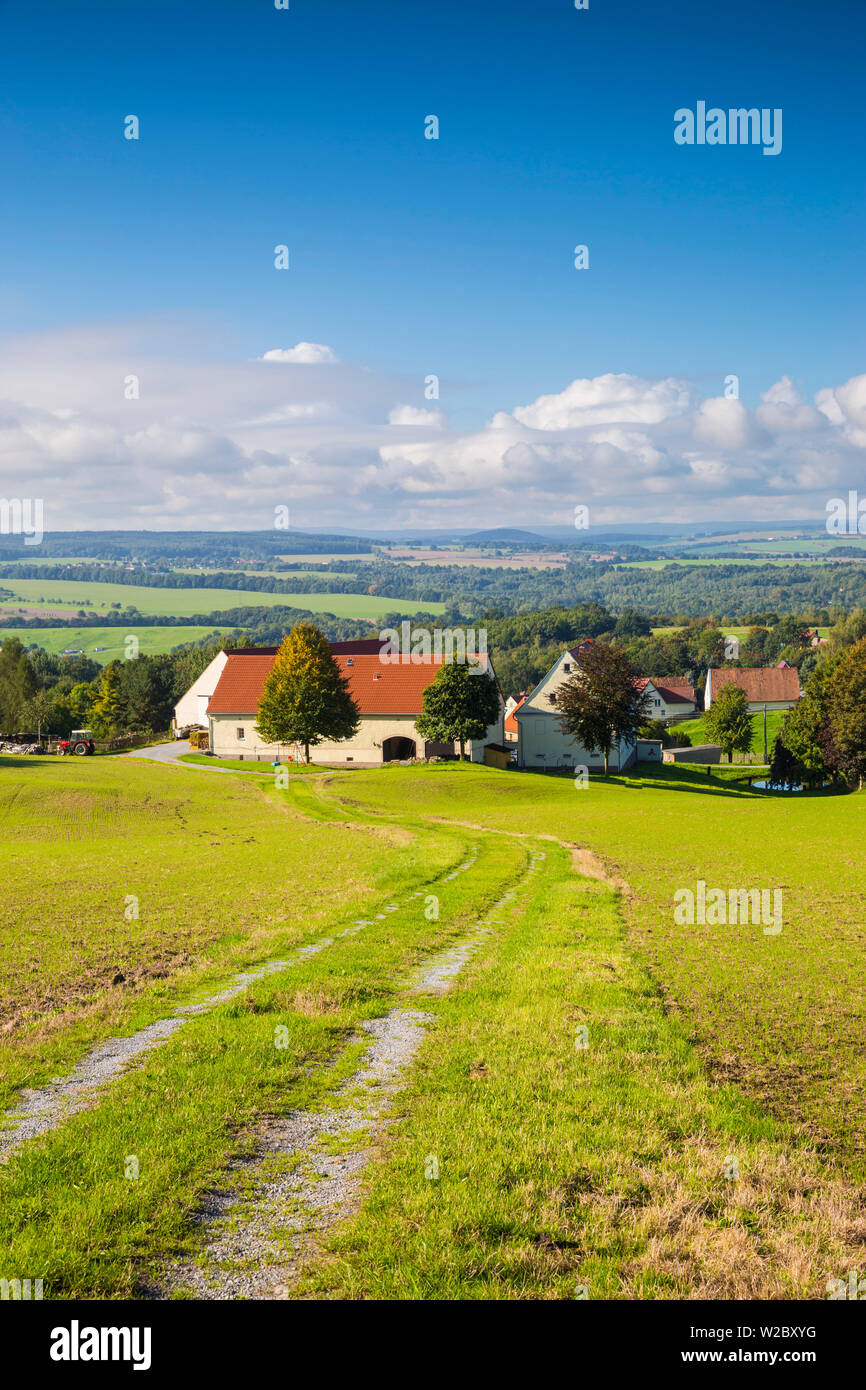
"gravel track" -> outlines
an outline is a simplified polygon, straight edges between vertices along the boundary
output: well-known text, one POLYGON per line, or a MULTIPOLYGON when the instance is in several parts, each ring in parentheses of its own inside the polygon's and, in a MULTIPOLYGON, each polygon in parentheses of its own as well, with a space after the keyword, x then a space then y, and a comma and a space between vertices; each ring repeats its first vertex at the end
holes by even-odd
MULTIPOLYGON (((44 1087, 23 1089, 19 1103, 1 1118, 10 1128, 0 1129, 0 1163, 8 1161, 9 1156, 28 1141, 55 1129, 68 1118, 93 1104, 109 1084, 150 1052, 167 1042, 190 1018, 203 1014, 243 993, 249 985, 312 957, 333 944, 337 938, 355 935, 371 924, 373 919, 361 918, 334 936, 323 937, 295 950, 289 958, 272 960, 259 967, 236 974, 224 988, 196 1003, 176 1007, 171 1014, 126 1037, 113 1038, 91 1049, 68 1077, 55 1078, 44 1087)), ((419 889, 401 903, 389 904, 388 911, 394 911, 424 895, 419 889)), ((468 871, 478 858, 476 850, 454 872, 468 871)), ((387 918, 387 912, 376 914, 376 920, 387 918)))
MULTIPOLYGON (((363 1024, 363 1033, 351 1041, 371 1040, 362 1066, 332 1093, 337 1104, 321 1111, 296 1111, 268 1122, 259 1129, 257 1154, 229 1165, 225 1171, 226 1187, 208 1192, 194 1220, 207 1231, 203 1260, 186 1259, 169 1267, 147 1291, 149 1298, 168 1299, 179 1295, 206 1300, 275 1300, 291 1298, 293 1285, 317 1236, 351 1213, 359 1198, 363 1174, 379 1138, 394 1121, 389 1116, 393 1099, 435 1016, 411 1009, 396 1009, 363 1024), (291 1172, 270 1172, 274 1160, 296 1160, 291 1172), (246 1178, 241 1193, 230 1185, 234 1174, 246 1178), (339 1152, 342 1140, 358 1140, 347 1151, 339 1152), (328 1153, 327 1140, 339 1141, 328 1153)), ((441 995, 448 991, 464 966, 532 877, 544 853, 534 853, 520 885, 506 893, 469 935, 432 958, 407 987, 407 994, 441 995)))

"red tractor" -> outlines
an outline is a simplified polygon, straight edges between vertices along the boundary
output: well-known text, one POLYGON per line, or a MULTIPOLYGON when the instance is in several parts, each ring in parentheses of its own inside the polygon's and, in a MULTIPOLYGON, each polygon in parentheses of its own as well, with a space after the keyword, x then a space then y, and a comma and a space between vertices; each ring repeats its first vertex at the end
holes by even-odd
POLYGON ((73 730, 68 739, 60 741, 57 749, 58 755, 63 756, 69 753, 82 756, 95 754, 95 743, 90 730, 73 730))

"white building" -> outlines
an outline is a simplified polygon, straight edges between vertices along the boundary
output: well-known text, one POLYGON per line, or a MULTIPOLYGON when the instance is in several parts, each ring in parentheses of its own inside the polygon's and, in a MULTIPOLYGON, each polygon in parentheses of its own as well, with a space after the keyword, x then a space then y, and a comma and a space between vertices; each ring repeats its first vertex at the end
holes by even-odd
MULTIPOLYGON (((342 673, 349 679, 350 691, 360 711, 359 731, 350 739, 316 745, 309 750, 312 763, 370 766, 417 757, 453 756, 459 746, 428 741, 419 734, 415 722, 423 707, 423 693, 435 678, 444 658, 432 656, 416 663, 381 659, 382 643, 377 639, 329 644, 342 673)), ((209 749, 217 757, 270 760, 275 757, 303 759, 303 748, 268 744, 256 733, 255 724, 264 685, 274 663, 277 648, 263 648, 230 653, 208 706, 209 749)), ((467 746, 472 761, 483 763, 485 746, 503 743, 504 706, 500 694, 500 713, 483 738, 467 746)), ((495 680, 489 656, 479 658, 495 680)))
POLYGON ((647 697, 647 718, 653 720, 666 720, 674 716, 679 717, 691 716, 697 713, 698 698, 696 690, 688 681, 678 678, 642 678, 638 683, 638 688, 645 690, 647 697))
POLYGON ((228 659, 226 651, 220 651, 192 685, 179 700, 175 706, 172 730, 176 737, 180 736, 180 732, 194 728, 206 729, 208 725, 207 709, 228 659))
MULTIPOLYGON (((586 750, 561 729, 556 703, 558 691, 578 669, 580 655, 590 642, 565 650, 534 690, 512 714, 518 728, 518 766, 527 769, 586 767, 591 771, 603 771, 604 761, 602 750, 586 750)), ((622 739, 609 750, 609 771, 624 771, 636 761, 637 739, 622 739)))

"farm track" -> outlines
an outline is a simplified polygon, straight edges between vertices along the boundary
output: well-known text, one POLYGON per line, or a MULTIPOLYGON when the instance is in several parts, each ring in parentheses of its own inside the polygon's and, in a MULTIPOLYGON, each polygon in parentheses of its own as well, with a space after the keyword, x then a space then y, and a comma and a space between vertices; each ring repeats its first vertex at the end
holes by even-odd
MULTIPOLYGON (((205 1236, 204 1255, 169 1266, 148 1288, 149 1298, 191 1297, 209 1300, 237 1299, 271 1300, 292 1298, 292 1288, 305 1262, 324 1234, 356 1208, 365 1171, 376 1143, 396 1121, 391 1111, 402 1080, 437 1016, 403 1006, 362 1024, 364 1030, 346 1045, 368 1042, 362 1065, 330 1094, 330 1104, 319 1110, 296 1111, 260 1126, 255 1154, 226 1170, 223 1186, 208 1193, 196 1219, 205 1236), (232 1177, 241 1177, 242 1188, 232 1184, 232 1177)), ((523 876, 460 940, 439 952, 404 984, 404 1004, 416 997, 444 995, 494 928, 504 924, 500 915, 529 884, 544 853, 534 852, 523 876)))
MULTIPOLYGON (((297 948, 286 958, 278 958, 232 976, 224 987, 196 1002, 176 1006, 170 1014, 125 1037, 112 1038, 90 1050, 77 1065, 70 1076, 57 1078, 44 1087, 25 1091, 19 1104, 2 1117, 3 1123, 14 1128, 0 1130, 0 1163, 7 1162, 11 1154, 28 1141, 54 1130, 67 1119, 96 1102, 109 1084, 155 1049, 163 1045, 190 1020, 234 999, 245 992, 249 986, 274 974, 285 971, 330 947, 340 938, 354 936, 373 924, 374 919, 360 918, 332 936, 323 936, 297 948)), ((477 857, 476 852, 442 879, 454 879, 458 873, 470 869, 477 857)), ((422 890, 415 890, 405 902, 422 897, 422 890)), ((376 913, 376 920, 387 921, 387 913, 376 913)))

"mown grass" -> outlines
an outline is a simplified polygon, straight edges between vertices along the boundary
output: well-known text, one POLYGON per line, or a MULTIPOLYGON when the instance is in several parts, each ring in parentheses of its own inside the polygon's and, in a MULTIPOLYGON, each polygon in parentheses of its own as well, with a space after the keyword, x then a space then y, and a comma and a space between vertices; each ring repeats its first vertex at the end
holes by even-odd
MULTIPOLYGON (((389 892, 395 878, 410 872, 423 882, 452 862, 455 838, 424 830, 382 833, 344 824, 330 824, 317 807, 312 815, 258 780, 186 774, 132 758, 7 761, 0 784, 0 871, 4 886, 0 911, 0 1105, 9 1100, 12 1088, 54 1073, 100 1036, 159 1016, 180 991, 278 954, 316 931, 339 913, 370 904, 389 892)), ((349 821, 344 812, 330 812, 331 821, 349 821)))
POLYGON ((368 1176, 363 1204, 348 1225, 336 1228, 295 1294, 343 1298, 426 1299, 777 1297, 822 1296, 827 1278, 845 1269, 852 1256, 852 1224, 858 1220, 859 1192, 828 1171, 794 1133, 775 1123, 730 1086, 714 1087, 693 1048, 685 1022, 669 1016, 649 975, 626 946, 616 895, 600 884, 575 879, 562 850, 548 846, 547 866, 527 908, 518 909, 448 998, 430 1005, 440 1015, 397 1107, 403 1122, 390 1130, 383 1155, 368 1176))
MULTIPOLYGON (((67 1120, 59 1129, 13 1154, 0 1172, 0 1243, 4 1277, 44 1278, 46 1298, 125 1298, 160 1283, 167 1261, 194 1250, 202 1237, 194 1215, 208 1185, 230 1181, 223 1171, 228 1161, 253 1150, 256 1120, 318 1103, 358 1058, 356 1048, 332 1069, 322 1065, 349 1044, 362 1019, 383 1014, 390 1004, 405 972, 457 935, 519 875, 526 857, 490 836, 470 874, 434 882, 440 906, 439 920, 427 920, 423 896, 380 919, 374 917, 361 935, 337 940, 321 953, 249 987, 243 997, 189 1023, 141 1066, 108 1088, 97 1107, 67 1120), (287 1047, 275 1046, 276 1026, 288 1028, 287 1047), (128 1178, 130 1158, 137 1159, 138 1178, 128 1178)), ((463 857, 476 837, 450 834, 452 863, 463 857)), ((416 885, 404 867, 391 887, 395 896, 416 885)))
POLYGON ((632 944, 660 986, 668 1011, 679 1016, 717 1078, 734 1081, 773 1113, 798 1124, 853 1174, 866 1175, 866 1142, 862 1122, 866 1090, 866 1058, 861 1043, 866 1001, 866 859, 862 851, 866 829, 866 796, 826 794, 787 796, 745 790, 720 777, 664 767, 643 778, 595 779, 580 790, 567 778, 444 764, 425 768, 393 769, 386 778, 362 772, 331 778, 327 791, 392 818, 411 792, 414 814, 502 830, 547 834, 594 850, 632 887, 624 903, 632 944), (683 887, 695 892, 699 878, 712 887, 782 890, 783 922, 779 935, 765 935, 760 925, 677 925, 674 894, 683 887))
MULTIPOLYGON (((675 740, 679 734, 685 734, 693 745, 716 742, 705 726, 705 716, 694 719, 680 721, 671 727, 670 732, 675 740)), ((785 711, 767 711, 767 756, 771 759, 776 737, 781 730, 785 717, 785 711)), ((763 758, 764 752, 764 735, 763 712, 751 715, 752 734, 751 755, 763 758)))

